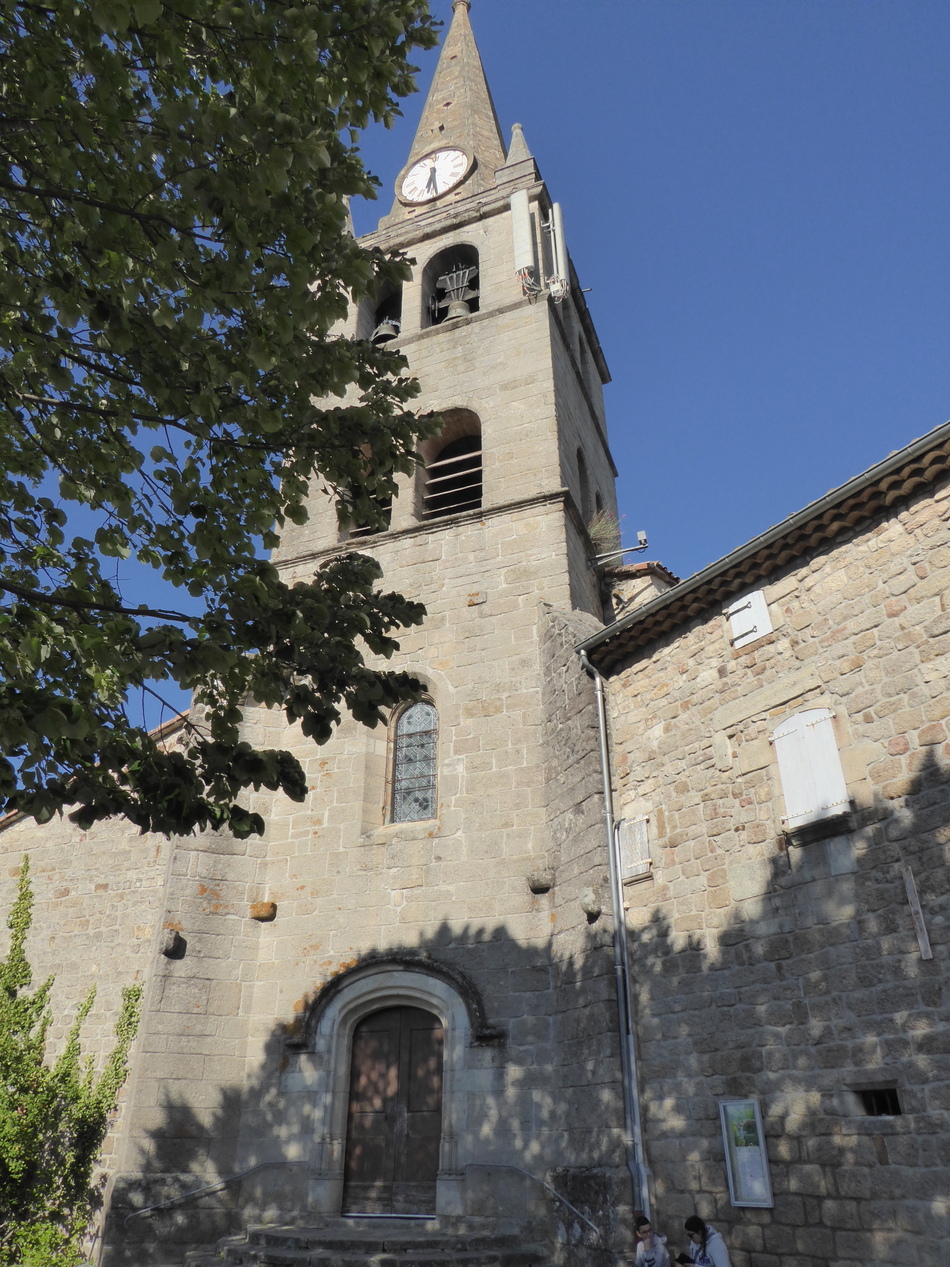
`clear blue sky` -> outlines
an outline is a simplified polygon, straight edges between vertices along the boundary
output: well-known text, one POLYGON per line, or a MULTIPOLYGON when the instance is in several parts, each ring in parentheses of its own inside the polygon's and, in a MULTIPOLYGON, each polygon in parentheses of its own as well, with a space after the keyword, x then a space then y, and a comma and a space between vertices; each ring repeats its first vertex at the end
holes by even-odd
MULTIPOLYGON (((606 397, 625 540, 646 529, 653 557, 685 577, 950 417, 950 4, 944 0, 472 0, 472 21, 504 131, 519 120, 552 194, 564 207, 568 243, 613 375, 606 397)), ((365 160, 385 184, 379 204, 356 207, 357 231, 365 233, 390 206, 394 178, 405 160, 437 54, 422 54, 421 93, 405 102, 405 117, 391 133, 378 128, 365 137, 365 160)), ((433 11, 450 19, 450 0, 434 0, 433 11)))

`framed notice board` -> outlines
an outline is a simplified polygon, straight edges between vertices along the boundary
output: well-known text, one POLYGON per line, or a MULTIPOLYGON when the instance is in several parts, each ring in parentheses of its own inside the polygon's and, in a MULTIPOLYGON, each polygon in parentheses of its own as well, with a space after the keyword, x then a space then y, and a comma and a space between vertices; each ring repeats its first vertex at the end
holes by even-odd
POLYGON ((732 1206, 770 1207, 774 1205, 759 1101, 755 1098, 722 1100, 719 1105, 730 1197, 732 1206))

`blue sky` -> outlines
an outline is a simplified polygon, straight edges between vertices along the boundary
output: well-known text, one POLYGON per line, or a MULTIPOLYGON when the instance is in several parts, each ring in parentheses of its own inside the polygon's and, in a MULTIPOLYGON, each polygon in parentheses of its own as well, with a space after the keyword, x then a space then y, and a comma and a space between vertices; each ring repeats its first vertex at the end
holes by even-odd
MULTIPOLYGON (((644 527, 651 543, 647 553, 685 577, 950 417, 950 4, 941 0, 472 0, 472 21, 504 131, 519 120, 552 194, 564 207, 568 243, 613 375, 607 402, 625 541, 644 527)), ((405 116, 392 132, 375 128, 364 139, 365 160, 385 184, 379 203, 355 208, 358 232, 368 231, 391 204, 392 182, 405 160, 437 54, 420 55, 422 92, 405 103, 405 116)), ((450 0, 434 0, 437 16, 451 18, 450 0)))

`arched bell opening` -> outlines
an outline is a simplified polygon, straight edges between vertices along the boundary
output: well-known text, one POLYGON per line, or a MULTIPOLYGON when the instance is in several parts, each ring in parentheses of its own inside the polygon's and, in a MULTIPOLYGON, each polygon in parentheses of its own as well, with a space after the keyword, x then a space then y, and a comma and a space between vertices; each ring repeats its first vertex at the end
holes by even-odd
POLYGON ((576 459, 578 478, 580 509, 582 518, 585 526, 589 525, 592 515, 590 482, 585 458, 582 449, 578 448, 576 452, 576 459))
POLYGON ((423 327, 437 326, 479 311, 479 256, 476 248, 466 244, 460 244, 442 250, 427 263, 423 275, 423 327))
MULTIPOLYGON (((391 523, 393 499, 392 494, 381 491, 369 497, 370 507, 361 512, 357 507, 358 500, 355 496, 349 501, 350 513, 348 522, 344 521, 341 526, 340 540, 350 540, 369 536, 388 531, 391 523)), ((362 451, 366 459, 368 468, 371 455, 368 446, 363 446, 362 451)))
POLYGON ((380 292, 373 317, 371 340, 374 344, 386 343, 398 337, 402 324, 402 287, 392 283, 387 283, 380 292))
POLYGON ((481 426, 478 416, 466 408, 442 412, 446 424, 440 436, 426 444, 422 450, 425 463, 420 519, 433 519, 481 508, 483 497, 483 460, 481 426))
POLYGON ((388 531, 391 523, 393 496, 381 496, 373 499, 377 514, 373 521, 366 519, 351 525, 344 533, 344 540, 350 540, 366 537, 388 531))

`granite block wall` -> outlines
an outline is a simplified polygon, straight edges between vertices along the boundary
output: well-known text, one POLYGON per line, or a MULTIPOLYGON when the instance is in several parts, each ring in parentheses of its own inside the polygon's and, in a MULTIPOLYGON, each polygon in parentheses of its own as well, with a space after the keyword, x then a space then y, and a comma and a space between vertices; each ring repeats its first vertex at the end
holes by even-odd
POLYGON ((950 934, 950 530, 950 489, 945 484, 767 579, 764 587, 774 631, 737 651, 723 611, 711 611, 656 644, 614 675, 610 685, 619 813, 650 818, 653 877, 627 887, 629 937, 635 963, 648 1147, 661 1226, 677 1228, 694 1207, 728 1233, 738 1267, 863 1267, 902 1259, 933 1267, 946 1261, 950 1009, 946 984, 950 934), (770 735, 784 718, 813 706, 830 708, 853 813, 830 837, 805 844, 787 839, 782 788, 770 735), (717 1105, 725 1097, 761 1098, 776 1205, 769 1210, 730 1205, 717 1105), (869 1114, 860 1091, 895 1087, 901 1115, 869 1114), (913 874, 933 957, 923 957, 903 870, 913 874))

